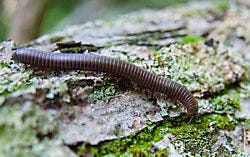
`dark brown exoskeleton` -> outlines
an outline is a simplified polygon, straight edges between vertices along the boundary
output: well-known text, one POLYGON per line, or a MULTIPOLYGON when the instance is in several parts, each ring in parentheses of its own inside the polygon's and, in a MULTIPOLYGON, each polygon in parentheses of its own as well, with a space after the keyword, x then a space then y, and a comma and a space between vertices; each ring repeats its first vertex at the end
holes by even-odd
POLYGON ((109 57, 102 56, 91 54, 87 54, 51 53, 33 49, 22 48, 24 49, 19 49, 13 52, 12 59, 19 62, 33 66, 43 68, 55 69, 64 70, 85 70, 90 71, 103 72, 129 80, 137 84, 141 88, 150 90, 153 93, 162 93, 166 99, 169 98, 176 103, 178 101, 184 105, 187 115, 194 117, 198 112, 198 104, 196 100, 189 90, 185 87, 178 83, 166 78, 163 78, 147 71, 137 66, 127 62, 117 59, 109 57))

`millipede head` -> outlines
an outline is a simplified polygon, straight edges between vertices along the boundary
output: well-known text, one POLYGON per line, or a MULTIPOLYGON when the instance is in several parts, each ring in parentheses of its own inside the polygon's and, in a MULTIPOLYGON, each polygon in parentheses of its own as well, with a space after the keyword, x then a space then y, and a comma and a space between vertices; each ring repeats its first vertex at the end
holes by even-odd
POLYGON ((18 51, 13 51, 12 55, 11 56, 11 60, 19 61, 18 60, 18 51))
POLYGON ((188 116, 196 116, 198 113, 198 108, 199 110, 197 101, 195 101, 195 103, 187 108, 186 107, 186 112, 188 116))
POLYGON ((24 54, 25 56, 26 54, 29 49, 23 48, 15 50, 14 50, 12 54, 11 59, 15 61, 19 62, 23 61, 21 60, 24 54))

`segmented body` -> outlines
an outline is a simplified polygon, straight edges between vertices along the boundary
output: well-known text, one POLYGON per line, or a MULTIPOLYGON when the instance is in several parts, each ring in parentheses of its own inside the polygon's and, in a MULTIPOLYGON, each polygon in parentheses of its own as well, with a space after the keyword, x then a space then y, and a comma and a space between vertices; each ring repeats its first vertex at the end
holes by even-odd
POLYGON ((187 88, 176 82, 172 81, 169 79, 160 77, 141 68, 125 61, 113 58, 91 54, 82 54, 50 53, 38 50, 32 49, 20 49, 15 51, 14 51, 12 56, 14 60, 23 63, 28 64, 32 66, 43 68, 55 69, 66 70, 85 70, 90 71, 103 72, 107 73, 123 78, 127 79, 133 82, 143 89, 147 89, 150 91, 157 93, 161 93, 165 99, 170 98, 173 102, 180 101, 184 106, 188 115, 195 116, 198 112, 198 105, 196 100, 187 88))

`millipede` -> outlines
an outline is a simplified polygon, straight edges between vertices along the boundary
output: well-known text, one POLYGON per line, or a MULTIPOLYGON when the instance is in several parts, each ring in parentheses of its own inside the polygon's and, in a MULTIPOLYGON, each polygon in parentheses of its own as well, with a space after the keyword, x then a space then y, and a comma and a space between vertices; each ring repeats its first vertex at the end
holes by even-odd
POLYGON ((84 54, 61 53, 57 53, 47 52, 39 50, 26 48, 14 50, 12 55, 12 59, 21 63, 28 64, 34 67, 45 68, 60 70, 82 70, 91 71, 102 72, 116 76, 130 81, 134 83, 139 87, 143 89, 147 89, 153 93, 160 93, 163 95, 163 99, 168 100, 170 99, 173 102, 179 102, 183 105, 188 116, 194 117, 198 112, 198 104, 196 100, 190 91, 184 86, 176 82, 169 79, 158 76, 140 67, 119 59, 103 56, 94 54, 90 54, 82 53, 84 54))

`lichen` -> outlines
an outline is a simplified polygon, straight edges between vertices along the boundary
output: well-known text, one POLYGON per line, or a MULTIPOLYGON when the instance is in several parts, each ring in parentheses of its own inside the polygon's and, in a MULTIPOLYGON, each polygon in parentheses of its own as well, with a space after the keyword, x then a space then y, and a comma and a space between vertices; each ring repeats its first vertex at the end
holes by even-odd
POLYGON ((0 97, 2 100, 0 103, 0 105, 14 93, 18 91, 21 91, 26 89, 31 86, 32 82, 30 80, 32 73, 32 71, 26 70, 25 69, 21 67, 16 65, 9 62, 0 62, 0 97))
POLYGON ((67 93, 68 91, 68 87, 65 81, 61 79, 58 79, 58 77, 52 77, 50 78, 45 80, 40 84, 37 85, 37 88, 40 89, 49 89, 49 90, 46 95, 46 98, 51 99, 55 99, 55 97, 59 95, 62 96, 62 100, 65 102, 70 102, 70 97, 67 93))
POLYGON ((232 96, 226 95, 222 95, 224 96, 218 96, 214 99, 213 99, 211 103, 212 107, 213 110, 216 111, 223 111, 229 114, 234 114, 237 109, 239 109, 240 105, 240 101, 239 98, 233 98, 232 96))
POLYGON ((22 105, 14 104, 7 106, 2 106, 0 109, 0 154, 3 156, 41 156, 41 154, 48 156, 73 156, 73 153, 63 146, 62 142, 57 140, 58 136, 58 130, 55 124, 51 115, 47 113, 36 105, 29 102, 27 102, 22 105))
POLYGON ((111 82, 107 81, 108 82, 104 82, 104 84, 98 87, 91 92, 88 96, 88 101, 90 102, 94 102, 98 100, 102 100, 107 101, 110 99, 115 98, 113 97, 119 93, 115 84, 111 82))
POLYGON ((249 97, 250 93, 249 90, 245 89, 245 86, 247 86, 247 82, 242 82, 241 85, 242 83, 241 87, 234 85, 236 86, 227 86, 226 89, 225 89, 218 93, 214 96, 208 97, 209 98, 198 99, 199 101, 200 113, 214 112, 219 113, 225 113, 232 116, 235 116, 236 111, 240 110, 240 99, 244 98, 249 97))
POLYGON ((0 75, 0 105, 6 100, 12 96, 12 97, 16 97, 26 93, 35 94, 36 94, 36 91, 41 90, 48 90, 45 96, 49 99, 54 99, 56 94, 62 96, 63 101, 68 102, 70 101, 69 95, 67 93, 68 89, 67 85, 63 79, 59 79, 58 77, 52 77, 48 79, 44 79, 42 80, 37 77, 32 69, 26 69, 24 68, 20 65, 14 64, 10 62, 1 62, 0 67, 1 68, 0 75))
POLYGON ((152 62, 147 62, 146 66, 150 67, 151 71, 156 73, 156 74, 164 77, 169 78, 182 84, 186 86, 190 90, 196 92, 196 96, 203 96, 207 93, 215 93, 220 91, 224 89, 226 85, 236 82, 242 78, 245 71, 243 67, 234 60, 234 58, 228 51, 218 52, 218 50, 214 48, 208 47, 202 41, 197 43, 188 44, 182 45, 172 45, 169 47, 164 47, 156 52, 151 58, 152 62), (213 65, 212 68, 206 65, 213 65))

